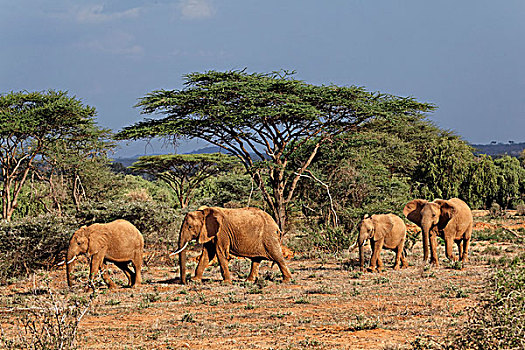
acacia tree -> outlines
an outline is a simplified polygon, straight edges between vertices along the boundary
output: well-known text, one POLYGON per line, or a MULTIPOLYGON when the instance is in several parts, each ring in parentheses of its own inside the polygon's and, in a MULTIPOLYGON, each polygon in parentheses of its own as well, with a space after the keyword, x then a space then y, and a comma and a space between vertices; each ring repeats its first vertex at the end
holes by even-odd
POLYGON ((264 199, 282 230, 286 224, 286 205, 291 201, 298 182, 322 144, 341 132, 359 130, 365 122, 377 117, 388 118, 401 115, 412 115, 433 110, 433 105, 418 102, 413 99, 368 92, 361 87, 319 86, 308 84, 292 78, 292 73, 282 71, 266 74, 232 71, 224 72, 211 71, 203 73, 193 73, 185 76, 185 88, 181 90, 158 90, 148 94, 135 106, 142 109, 142 114, 157 114, 166 115, 159 119, 147 119, 125 128, 117 134, 117 139, 137 139, 155 137, 167 137, 176 140, 183 138, 199 138, 224 149, 239 158, 260 189, 264 199), (302 159, 297 167, 290 168, 290 158, 303 144, 315 139, 311 152, 302 159))
POLYGON ((69 134, 48 144, 40 159, 34 173, 39 179, 47 182, 49 189, 49 194, 54 204, 54 208, 60 215, 62 204, 57 195, 57 188, 62 188, 71 200, 77 211, 80 209, 81 202, 88 197, 84 182, 91 176, 96 176, 99 182, 101 176, 100 169, 109 163, 107 156, 109 151, 116 146, 111 139, 111 132, 107 129, 99 128, 98 126, 89 124, 81 127, 82 133, 69 134), (95 167, 96 175, 92 174, 95 167))
POLYGON ((459 197, 461 184, 467 179, 470 164, 473 160, 474 156, 472 152, 472 148, 458 137, 453 135, 448 135, 450 136, 437 139, 428 144, 420 159, 413 176, 414 187, 423 198, 446 198, 459 197))
POLYGON ((194 190, 205 180, 210 177, 221 173, 230 170, 237 162, 236 158, 228 155, 217 153, 211 154, 173 154, 149 156, 143 156, 131 166, 131 169, 142 171, 151 174, 164 181, 173 189, 179 202, 180 207, 183 209, 188 206, 194 195, 194 190))
POLYGON ((2 171, 2 218, 9 221, 16 209, 18 197, 30 171, 34 167, 35 160, 43 156, 51 145, 56 144, 57 140, 68 140, 79 142, 89 136, 89 130, 94 127, 95 108, 83 105, 77 98, 67 96, 67 92, 49 90, 45 92, 13 92, 0 95, 0 164, 2 171))

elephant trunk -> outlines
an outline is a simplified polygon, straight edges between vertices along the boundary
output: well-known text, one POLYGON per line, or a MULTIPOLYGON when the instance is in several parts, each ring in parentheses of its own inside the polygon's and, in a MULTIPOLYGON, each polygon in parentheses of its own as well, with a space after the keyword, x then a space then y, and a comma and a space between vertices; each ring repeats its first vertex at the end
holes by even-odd
POLYGON ((360 269, 362 271, 364 271, 364 247, 363 245, 359 245, 359 251, 360 269))
POLYGON ((366 240, 360 235, 357 242, 359 249, 359 254, 360 270, 363 271, 364 271, 364 245, 366 242, 366 240))
POLYGON ((432 229, 432 223, 426 222, 422 222, 421 228, 422 228, 423 249, 423 260, 424 262, 428 260, 429 256, 430 238, 430 232, 432 229))
POLYGON ((179 256, 180 272, 181 282, 182 284, 186 284, 187 283, 186 278, 186 262, 187 260, 186 253, 187 252, 183 251, 179 253, 179 256))
POLYGON ((72 287, 71 271, 72 271, 75 261, 76 257, 76 254, 69 249, 67 254, 66 261, 66 272, 67 282, 69 287, 72 287))

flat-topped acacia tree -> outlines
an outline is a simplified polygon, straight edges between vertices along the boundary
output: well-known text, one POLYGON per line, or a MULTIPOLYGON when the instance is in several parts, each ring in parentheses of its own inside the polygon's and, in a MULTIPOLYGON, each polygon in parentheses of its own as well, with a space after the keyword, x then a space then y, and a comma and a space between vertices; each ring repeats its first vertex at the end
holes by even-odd
POLYGON ((16 208, 19 194, 36 159, 43 156, 61 140, 66 140, 67 145, 81 144, 87 140, 99 137, 100 131, 95 124, 94 118, 96 113, 95 108, 83 105, 81 101, 73 97, 68 96, 66 92, 49 90, 44 92, 13 92, 0 95, 0 165, 2 172, 2 219, 10 220, 16 208))
POLYGON ((320 145, 341 132, 357 131, 371 119, 416 114, 433 110, 433 105, 418 102, 413 99, 368 92, 357 86, 344 87, 329 85, 316 86, 293 78, 293 73, 283 71, 266 74, 237 71, 209 71, 202 73, 192 73, 185 76, 185 88, 178 90, 162 90, 154 91, 141 98, 136 107, 140 108, 143 114, 156 114, 163 117, 156 119, 146 119, 123 129, 117 135, 118 139, 136 139, 163 137, 175 140, 198 138, 222 148, 239 158, 260 189, 264 199, 282 230, 286 224, 286 206, 291 200, 300 177, 312 162, 320 145), (315 140, 311 152, 303 159, 298 167, 290 168, 289 157, 304 144, 315 140))
POLYGON ((143 156, 131 166, 132 169, 145 172, 151 174, 164 181, 172 188, 175 193, 181 208, 186 208, 189 204, 194 194, 194 190, 206 179, 212 176, 231 170, 239 162, 236 158, 229 155, 216 153, 210 154, 174 154, 147 156, 143 156))

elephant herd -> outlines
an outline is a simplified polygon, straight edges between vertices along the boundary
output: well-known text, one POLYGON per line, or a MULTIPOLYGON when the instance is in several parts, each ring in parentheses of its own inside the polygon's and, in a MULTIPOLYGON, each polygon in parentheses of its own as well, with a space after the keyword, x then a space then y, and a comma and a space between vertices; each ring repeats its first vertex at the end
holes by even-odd
MULTIPOLYGON (((258 208, 229 209, 216 207, 202 207, 197 210, 186 214, 180 230, 178 251, 171 254, 179 254, 180 272, 181 283, 186 284, 186 247, 190 241, 195 240, 203 246, 193 280, 201 280, 205 269, 213 258, 217 258, 224 283, 232 283, 228 263, 232 255, 251 259, 251 270, 247 280, 254 281, 257 277, 261 260, 270 260, 277 264, 283 276, 283 282, 289 282, 292 276, 285 263, 281 245, 281 231, 271 216, 258 208)), ((124 272, 128 280, 128 286, 132 287, 141 283, 141 270, 144 245, 144 240, 138 229, 126 220, 117 220, 106 224, 96 224, 82 227, 74 233, 70 240, 65 263, 68 285, 72 287, 71 272, 77 255, 86 254, 90 260, 90 268, 89 279, 90 283, 99 271, 110 288, 116 287, 107 274, 106 262, 112 262, 124 272), (130 261, 133 266, 133 271, 128 266, 130 261)), ((424 262, 428 259, 430 245, 430 262, 438 266, 437 247, 437 236, 444 238, 446 249, 446 257, 453 261, 458 260, 453 253, 453 243, 457 243, 460 260, 466 263, 473 224, 472 215, 469 206, 457 197, 447 200, 436 199, 432 202, 422 199, 415 199, 406 204, 403 210, 404 215, 422 229, 424 256, 424 262)), ((408 266, 403 250, 406 237, 406 227, 402 219, 393 214, 380 214, 364 217, 359 226, 359 233, 357 241, 351 248, 359 247, 360 268, 364 271, 364 245, 369 239, 372 250, 370 265, 371 271, 381 271, 383 267, 380 255, 382 248, 394 250, 396 254, 394 269, 408 266)))

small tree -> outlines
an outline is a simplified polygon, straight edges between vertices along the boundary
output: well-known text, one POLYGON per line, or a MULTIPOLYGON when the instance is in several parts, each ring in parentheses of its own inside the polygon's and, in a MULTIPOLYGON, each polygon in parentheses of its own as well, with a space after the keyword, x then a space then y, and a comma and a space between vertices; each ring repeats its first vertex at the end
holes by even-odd
POLYGON ((474 157, 470 146, 456 136, 450 135, 436 140, 428 145, 421 158, 414 174, 413 179, 420 196, 431 199, 440 198, 448 199, 454 197, 458 197, 460 192, 460 186, 467 178, 469 167, 474 157))
POLYGON ((518 159, 507 155, 493 161, 497 169, 497 180, 498 186, 497 201, 503 208, 507 209, 517 204, 517 202, 520 198, 520 188, 525 180, 525 169, 521 167, 518 159))
POLYGON ((495 199, 499 189, 497 178, 497 169, 492 158, 487 155, 480 155, 473 160, 470 164, 465 181, 462 184, 460 190, 460 196, 473 208, 490 208, 495 199))
POLYGON ((50 90, 46 92, 12 92, 0 96, 0 161, 2 172, 2 218, 9 221, 16 207, 19 194, 36 159, 44 154, 51 145, 62 139, 79 142, 89 136, 87 131, 94 127, 95 108, 85 106, 76 98, 67 96, 66 92, 50 90))
POLYGON ((321 144, 344 131, 358 131, 366 121, 379 117, 385 118, 414 115, 432 110, 432 105, 418 102, 413 99, 368 92, 359 87, 315 86, 291 78, 290 73, 282 72, 267 74, 249 74, 244 71, 217 72, 212 71, 203 73, 193 73, 186 76, 186 88, 182 90, 155 91, 142 98, 137 106, 146 114, 165 114, 165 118, 154 120, 148 119, 126 128, 117 134, 118 139, 136 139, 160 136, 174 139, 187 138, 199 138, 224 149, 239 158, 258 186, 264 199, 281 229, 285 226, 287 205, 292 199, 299 180, 314 158, 321 144), (300 147, 311 140, 316 140, 310 152, 294 168, 290 168, 290 158, 300 147))
POLYGON ((183 209, 188 206, 194 195, 194 191, 205 179, 229 170, 238 162, 233 156, 218 153, 212 154, 175 154, 148 156, 139 157, 141 158, 131 166, 132 169, 142 171, 151 174, 164 181, 173 189, 179 202, 180 207, 183 209))

